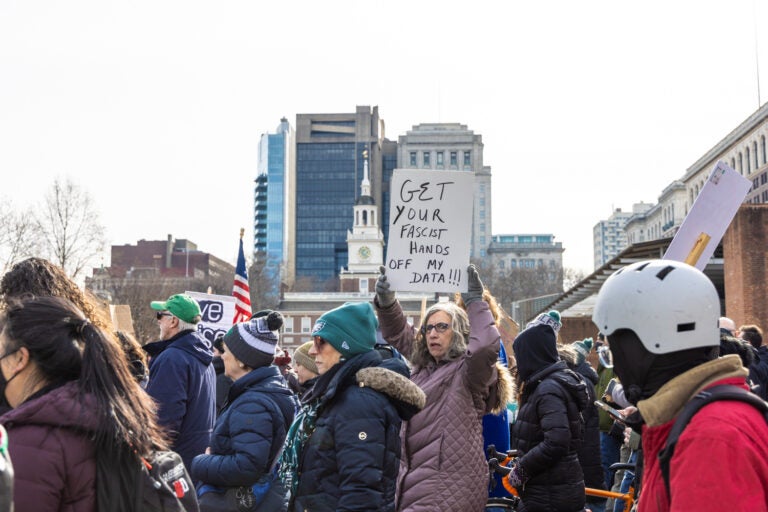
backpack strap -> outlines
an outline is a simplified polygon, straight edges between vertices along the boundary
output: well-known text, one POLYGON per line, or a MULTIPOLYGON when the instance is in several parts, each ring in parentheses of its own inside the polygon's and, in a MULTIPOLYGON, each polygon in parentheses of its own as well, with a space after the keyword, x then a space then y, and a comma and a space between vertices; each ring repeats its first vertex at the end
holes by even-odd
POLYGON ((670 462, 672 458, 679 438, 685 428, 695 414, 703 407, 715 401, 726 400, 743 402, 753 406, 764 415, 766 422, 768 422, 768 403, 753 393, 738 386, 732 385, 718 385, 699 392, 686 404, 681 412, 676 418, 663 449, 659 452, 658 457, 661 471, 667 493, 668 499, 671 503, 671 492, 669 483, 670 475, 670 462))

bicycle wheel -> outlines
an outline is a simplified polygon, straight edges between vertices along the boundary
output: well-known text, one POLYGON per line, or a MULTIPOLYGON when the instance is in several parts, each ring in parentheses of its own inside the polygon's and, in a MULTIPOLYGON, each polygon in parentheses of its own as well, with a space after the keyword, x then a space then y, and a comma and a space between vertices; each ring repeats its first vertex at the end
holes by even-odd
POLYGON ((515 498, 497 497, 492 497, 488 499, 485 508, 485 512, 492 512, 515 511, 517 510, 517 506, 519 499, 515 498))

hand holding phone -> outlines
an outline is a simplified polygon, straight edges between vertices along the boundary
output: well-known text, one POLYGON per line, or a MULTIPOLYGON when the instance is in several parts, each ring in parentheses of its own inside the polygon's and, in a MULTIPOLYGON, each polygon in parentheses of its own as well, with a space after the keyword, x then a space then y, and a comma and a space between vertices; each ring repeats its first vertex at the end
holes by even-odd
POLYGON ((622 415, 615 409, 604 402, 599 400, 595 400, 594 404, 602 409, 608 413, 612 417, 616 420, 623 423, 626 418, 622 415))

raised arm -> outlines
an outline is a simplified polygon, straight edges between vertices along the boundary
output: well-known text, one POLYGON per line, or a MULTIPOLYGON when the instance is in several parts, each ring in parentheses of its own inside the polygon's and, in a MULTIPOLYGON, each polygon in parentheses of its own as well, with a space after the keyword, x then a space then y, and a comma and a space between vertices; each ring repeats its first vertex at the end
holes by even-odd
POLYGON ((410 358, 415 337, 415 329, 408 323, 400 305, 395 296, 395 292, 390 289, 390 284, 387 280, 384 266, 380 266, 380 275, 376 283, 374 305, 378 318, 383 338, 406 357, 410 358))
POLYGON ((467 385, 473 393, 484 391, 498 378, 495 364, 499 356, 500 335, 494 321, 488 305, 482 298, 484 286, 474 265, 469 265, 468 270, 468 291, 462 294, 462 299, 467 309, 470 323, 470 336, 468 346, 465 379, 467 385))

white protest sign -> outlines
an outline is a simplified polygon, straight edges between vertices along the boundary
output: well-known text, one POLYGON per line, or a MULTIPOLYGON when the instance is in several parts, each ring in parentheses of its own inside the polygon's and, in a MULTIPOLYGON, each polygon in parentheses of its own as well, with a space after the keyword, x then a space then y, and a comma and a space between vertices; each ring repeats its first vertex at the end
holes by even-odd
POLYGON ((389 237, 387 243, 386 274, 393 290, 404 291, 452 292, 467 290, 466 271, 469 261, 473 204, 474 176, 472 172, 396 169, 392 176, 389 237))
POLYGON ((185 293, 196 300, 200 306, 202 319, 198 327, 198 331, 202 333, 212 343, 219 334, 225 334, 232 326, 235 309, 235 298, 232 296, 226 296, 195 292, 186 291, 185 293))
POLYGON ((722 161, 718 161, 708 180, 703 187, 663 257, 662 258, 685 262, 703 271, 749 190, 752 183, 722 161))

